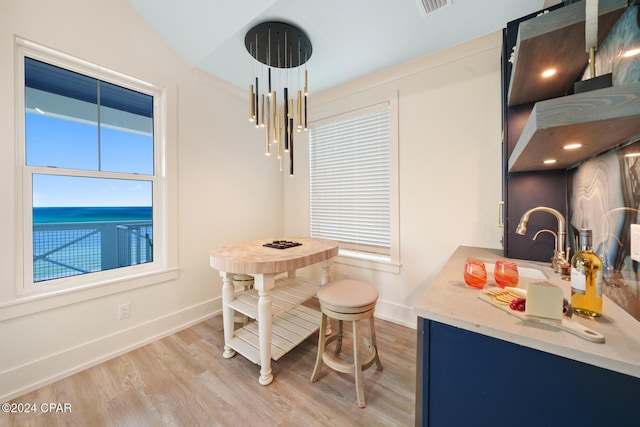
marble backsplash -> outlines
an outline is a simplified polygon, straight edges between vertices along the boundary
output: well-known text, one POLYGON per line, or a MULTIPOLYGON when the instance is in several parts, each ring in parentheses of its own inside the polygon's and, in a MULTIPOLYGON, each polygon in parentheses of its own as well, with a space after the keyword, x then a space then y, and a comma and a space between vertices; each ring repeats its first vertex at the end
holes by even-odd
MULTIPOLYGON (((640 154, 640 136, 628 142, 625 146, 587 161, 570 171, 568 194, 569 245, 573 251, 578 247, 577 238, 579 228, 592 228, 594 249, 603 262, 604 293, 633 316, 640 321, 640 284, 638 276, 639 263, 630 258, 630 225, 640 223, 640 157, 633 156, 634 152, 640 154)), ((628 8, 597 51, 596 62, 597 75, 611 73, 614 87, 640 81, 640 54, 626 58, 623 53, 633 48, 640 48, 639 7, 634 5, 628 8)), ((588 79, 587 70, 584 77, 588 79)))
POLYGON ((623 148, 587 161, 572 172, 569 193, 569 245, 574 253, 578 247, 577 238, 579 229, 586 228, 593 230, 593 241, 594 249, 603 262, 603 275, 605 284, 603 292, 640 321, 640 285, 638 279, 639 263, 630 258, 630 225, 640 223, 640 157, 625 157, 630 153, 640 153, 640 141, 623 148))

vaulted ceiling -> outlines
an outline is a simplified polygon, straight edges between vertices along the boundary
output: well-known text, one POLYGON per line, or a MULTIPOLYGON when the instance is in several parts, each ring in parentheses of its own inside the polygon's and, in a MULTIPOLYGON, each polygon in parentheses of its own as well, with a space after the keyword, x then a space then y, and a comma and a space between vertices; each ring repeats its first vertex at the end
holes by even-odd
POLYGON ((312 92, 318 92, 481 36, 504 27, 510 21, 540 10, 544 7, 560 1, 525 0, 266 0, 129 0, 130 5, 146 20, 189 66, 199 68, 244 89, 251 78, 251 58, 244 45, 245 34, 252 27, 261 22, 272 20, 295 24, 306 32, 313 46, 313 53, 307 64, 312 92), (422 7, 422 2, 446 5, 427 14, 422 7))

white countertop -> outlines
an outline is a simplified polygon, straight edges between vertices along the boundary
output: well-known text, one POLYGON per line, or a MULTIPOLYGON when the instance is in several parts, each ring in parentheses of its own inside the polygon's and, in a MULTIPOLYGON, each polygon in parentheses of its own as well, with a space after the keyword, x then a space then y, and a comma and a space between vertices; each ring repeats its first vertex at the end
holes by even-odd
MULTIPOLYGON (((603 300, 603 318, 593 320, 574 315, 572 319, 604 335, 606 343, 593 343, 565 331, 549 326, 522 320, 482 300, 478 296, 482 291, 466 285, 463 278, 463 267, 468 256, 483 260, 487 265, 492 264, 498 259, 504 259, 501 250, 460 246, 429 285, 415 307, 416 314, 424 318, 546 352, 640 378, 640 323, 604 295, 603 300)), ((560 279, 560 275, 553 272, 549 263, 540 263, 524 260, 515 260, 519 265, 539 268, 549 277, 548 281, 562 288, 566 298, 570 301, 570 283, 560 279)), ((518 287, 526 288, 527 283, 542 279, 529 279, 521 275, 518 287)), ((495 285, 492 273, 488 273, 487 286, 495 285)))

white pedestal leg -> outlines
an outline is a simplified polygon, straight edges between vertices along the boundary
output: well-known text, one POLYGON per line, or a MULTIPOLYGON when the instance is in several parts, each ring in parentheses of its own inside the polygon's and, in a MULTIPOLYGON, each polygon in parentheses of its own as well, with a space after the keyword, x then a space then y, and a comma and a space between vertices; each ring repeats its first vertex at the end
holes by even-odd
POLYGON ((223 279, 222 293, 223 313, 224 340, 225 342, 223 356, 225 358, 230 358, 234 356, 235 352, 228 344, 234 336, 234 310, 227 305, 235 298, 235 292, 232 280, 233 275, 232 273, 220 272, 220 274, 223 279))
POLYGON ((271 367, 271 352, 272 330, 272 303, 270 295, 275 283, 275 277, 272 273, 265 275, 256 275, 255 280, 254 287, 258 289, 259 298, 258 303, 258 322, 259 332, 260 360, 261 364, 259 382, 262 385, 268 385, 273 381, 273 377, 271 367))

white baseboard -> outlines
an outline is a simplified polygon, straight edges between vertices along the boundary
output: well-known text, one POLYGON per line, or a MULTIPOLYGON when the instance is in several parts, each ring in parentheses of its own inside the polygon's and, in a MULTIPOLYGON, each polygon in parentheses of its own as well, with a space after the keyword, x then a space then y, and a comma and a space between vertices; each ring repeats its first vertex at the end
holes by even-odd
POLYGON ((101 363, 201 322, 209 318, 221 313, 221 298, 215 298, 167 315, 166 315, 84 344, 8 370, 0 372, 0 403, 4 403, 44 386, 101 363))
POLYGON ((379 299, 376 305, 375 312, 375 317, 387 321, 413 329, 417 329, 417 316, 413 308, 384 300, 383 299, 379 299))

